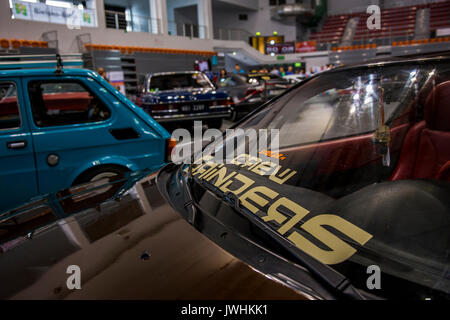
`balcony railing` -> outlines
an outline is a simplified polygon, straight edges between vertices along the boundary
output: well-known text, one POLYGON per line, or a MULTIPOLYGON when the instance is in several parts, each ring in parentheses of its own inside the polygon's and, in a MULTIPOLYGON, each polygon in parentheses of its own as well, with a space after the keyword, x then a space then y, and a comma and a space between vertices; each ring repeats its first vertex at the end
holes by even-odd
POLYGON ((200 38, 202 39, 207 38, 207 29, 206 27, 202 25, 182 23, 177 23, 169 20, 168 25, 168 34, 171 35, 187 37, 194 38, 200 38))
POLYGON ((121 29, 130 32, 146 32, 155 34, 159 34, 161 29, 160 26, 160 20, 151 18, 147 16, 143 16, 139 15, 131 14, 128 16, 124 13, 117 12, 113 11, 105 10, 106 24, 107 28, 117 29, 121 29))
POLYGON ((383 31, 380 35, 374 35, 372 31, 366 30, 363 34, 359 34, 358 37, 354 36, 352 43, 355 45, 376 43, 379 46, 386 46, 390 45, 395 41, 401 41, 410 40, 414 39, 415 33, 414 29, 401 30, 397 30, 391 27, 387 30, 383 31))
POLYGON ((228 40, 243 41, 248 42, 250 37, 252 36, 252 34, 246 30, 238 29, 215 28, 214 28, 214 39, 219 40, 228 40))
MULTIPOLYGON (((401 41, 410 40, 414 39, 414 30, 403 30, 399 31, 391 28, 388 29, 379 34, 377 34, 372 31, 368 30, 361 34, 357 34, 358 36, 355 35, 351 43, 353 45, 365 45, 374 43, 378 46, 387 46, 391 45, 394 41, 401 41)), ((324 36, 318 35, 315 39, 316 43, 316 47, 318 51, 325 50, 330 50, 334 47, 340 46, 342 37, 338 39, 332 39, 328 36, 324 36)))

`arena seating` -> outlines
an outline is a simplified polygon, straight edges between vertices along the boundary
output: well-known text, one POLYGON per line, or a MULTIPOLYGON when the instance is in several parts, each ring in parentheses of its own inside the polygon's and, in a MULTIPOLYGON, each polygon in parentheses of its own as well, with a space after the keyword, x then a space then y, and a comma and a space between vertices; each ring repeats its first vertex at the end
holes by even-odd
POLYGON ((441 28, 450 28, 450 1, 444 1, 446 2, 441 2, 433 3, 429 5, 430 9, 430 30, 432 31, 441 28))
POLYGON ((333 52, 337 52, 353 50, 361 50, 376 49, 377 47, 378 46, 374 43, 370 44, 366 44, 347 46, 337 47, 333 47, 332 50, 333 52))
POLYGON ((21 47, 45 48, 49 47, 48 46, 48 42, 44 41, 29 40, 21 39, 7 39, 3 38, 1 39, 0 40, 0 45, 1 49, 5 50, 12 49, 17 49, 21 47))
POLYGON ((341 39, 348 21, 351 15, 341 15, 337 16, 332 16, 328 17, 323 26, 321 31, 317 33, 311 33, 310 40, 314 40, 319 43, 335 42, 336 43, 340 42, 341 39))
POLYGON ((417 10, 424 8, 430 8, 430 32, 440 28, 450 28, 450 1, 440 1, 435 3, 385 9, 381 10, 381 29, 377 30, 369 30, 366 23, 369 16, 366 12, 353 13, 333 16, 329 16, 326 20, 321 31, 315 33, 311 33, 310 40, 315 40, 319 43, 339 43, 345 30, 348 20, 353 17, 358 17, 359 19, 355 32, 353 40, 353 45, 359 45, 367 42, 368 39, 375 41, 379 39, 389 39, 396 42, 403 41, 411 41, 414 37, 416 16, 417 10))
POLYGON ((367 27, 367 20, 370 15, 364 12, 359 14, 359 20, 353 40, 355 42, 362 41, 367 38, 374 39, 384 38, 405 39, 413 38, 414 37, 417 6, 409 6, 407 7, 403 7, 381 10, 381 29, 375 30, 369 30, 367 27))
POLYGON ((392 46, 407 46, 412 45, 429 44, 446 42, 450 42, 450 37, 437 37, 439 38, 423 39, 414 40, 400 41, 394 41, 392 44, 392 46))

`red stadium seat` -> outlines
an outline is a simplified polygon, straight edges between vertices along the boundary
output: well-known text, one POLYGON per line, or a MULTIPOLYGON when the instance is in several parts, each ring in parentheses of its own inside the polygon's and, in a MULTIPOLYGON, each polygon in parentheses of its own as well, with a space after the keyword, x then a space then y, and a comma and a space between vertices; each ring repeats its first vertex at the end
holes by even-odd
POLYGON ((20 41, 16 39, 11 39, 10 43, 12 47, 12 48, 17 49, 20 47, 20 41))
POLYGON ((0 44, 1 48, 6 49, 8 49, 10 45, 9 40, 4 38, 3 38, 1 39, 0 40, 0 44))

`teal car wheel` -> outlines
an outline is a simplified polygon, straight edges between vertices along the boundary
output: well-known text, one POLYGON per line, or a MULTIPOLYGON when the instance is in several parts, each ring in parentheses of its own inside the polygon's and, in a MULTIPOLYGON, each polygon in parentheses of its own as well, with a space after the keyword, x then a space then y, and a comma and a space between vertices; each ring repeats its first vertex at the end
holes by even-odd
POLYGON ((76 179, 72 185, 76 185, 89 182, 96 181, 106 178, 118 175, 123 175, 131 170, 124 167, 116 165, 102 165, 104 166, 99 166, 89 169, 83 173, 76 179))

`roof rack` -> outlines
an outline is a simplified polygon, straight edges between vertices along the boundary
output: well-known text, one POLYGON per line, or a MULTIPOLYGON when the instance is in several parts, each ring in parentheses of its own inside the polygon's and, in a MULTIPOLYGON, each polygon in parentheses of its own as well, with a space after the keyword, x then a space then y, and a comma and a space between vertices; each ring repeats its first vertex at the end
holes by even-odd
POLYGON ((63 55, 55 54, 46 54, 44 55, 8 55, 0 56, 0 70, 25 69, 50 68, 55 68, 55 73, 59 74, 62 73, 62 68, 73 67, 83 67, 83 61, 81 58, 82 54, 67 54, 63 55))

